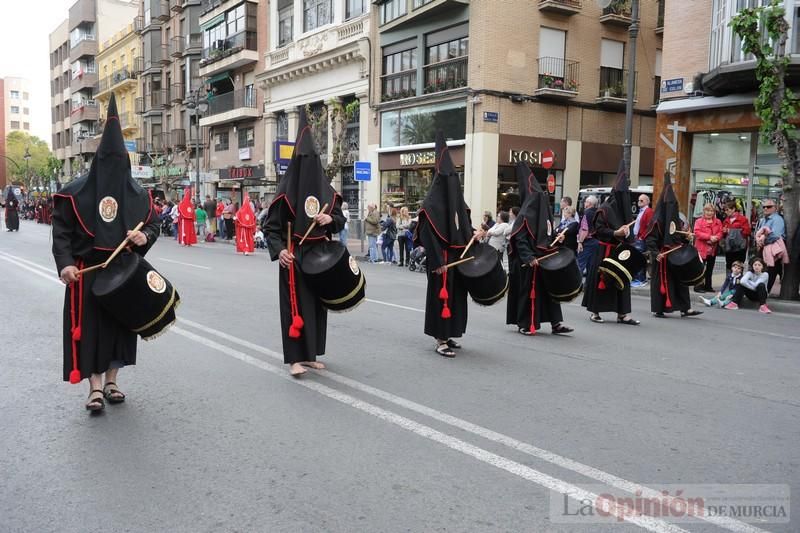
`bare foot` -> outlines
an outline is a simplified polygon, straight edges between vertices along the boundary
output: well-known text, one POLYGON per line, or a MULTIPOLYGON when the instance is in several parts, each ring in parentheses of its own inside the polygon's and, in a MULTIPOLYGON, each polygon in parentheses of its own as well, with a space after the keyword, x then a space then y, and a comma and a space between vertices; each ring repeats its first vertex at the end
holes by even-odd
POLYGON ((299 363, 300 365, 318 370, 321 370, 326 368, 324 364, 319 362, 315 362, 305 361, 307 362, 303 362, 299 363))
POLYGON ((307 372, 300 363, 295 363, 290 366, 290 375, 294 377, 299 377, 307 372))

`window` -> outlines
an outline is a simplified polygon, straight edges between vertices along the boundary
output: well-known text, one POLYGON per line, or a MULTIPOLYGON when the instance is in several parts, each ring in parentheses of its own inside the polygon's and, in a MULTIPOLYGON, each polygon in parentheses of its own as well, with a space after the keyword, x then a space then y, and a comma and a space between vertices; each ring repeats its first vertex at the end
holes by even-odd
POLYGON ((27 92, 23 92, 23 100, 28 100, 29 98, 29 93, 27 92))
POLYGON ((303 0, 304 31, 307 32, 328 24, 332 22, 332 0, 303 0))
POLYGON ((239 128, 238 133, 238 148, 254 147, 255 143, 254 134, 254 128, 250 127, 248 128, 239 128))
POLYGON ((654 94, 653 105, 657 105, 660 100, 661 72, 662 60, 662 50, 656 50, 655 64, 654 73, 654 94))
POLYGON ((346 0, 346 12, 345 16, 346 20, 359 16, 365 13, 365 5, 367 0, 346 0))
POLYGON ((11 121, 10 124, 11 129, 20 129, 20 122, 18 121, 11 121))
POLYGON ((599 96, 606 97, 624 98, 626 94, 625 78, 623 66, 624 52, 624 43, 607 39, 601 39, 601 51, 599 96))
POLYGON ((466 135, 466 104, 464 100, 459 100, 409 108, 381 113, 381 147, 391 147, 434 142, 436 129, 441 129, 454 139, 464 139, 466 135))
POLYGON ((11 106, 10 109, 10 113, 14 114, 18 114, 20 113, 20 109, 19 106, 11 106))
POLYGON ((417 52, 416 48, 396 52, 387 54, 387 52, 392 52, 394 47, 387 47, 384 51, 382 85, 382 100, 386 101, 392 99, 416 96, 417 64, 417 52))
POLYGON ((214 147, 215 151, 227 151, 229 148, 229 134, 226 130, 226 132, 217 133, 215 136, 215 145, 214 147))
POLYGON ((288 114, 284 112, 276 113, 276 140, 288 141, 289 126, 288 121, 288 114))
POLYGON ((384 24, 406 14, 406 10, 407 0, 389 0, 380 5, 380 16, 381 24, 384 24))
POLYGON ((227 35, 231 36, 241 32, 245 31, 245 5, 244 3, 226 13, 227 29, 227 35))
POLYGON ((11 90, 10 93, 10 98, 14 99, 18 99, 20 98, 20 94, 19 91, 11 90))
POLYGON ((24 107, 26 108, 23 108, 23 114, 25 115, 29 115, 30 113, 30 109, 28 107, 24 107))
POLYGON ((279 10, 278 17, 278 46, 283 46, 291 42, 293 37, 293 6, 291 4, 279 10))
POLYGON ((30 130, 30 124, 28 122, 24 122, 23 125, 24 130, 30 130))
POLYGON ((424 70, 424 93, 429 93, 463 87, 467 86, 467 71, 468 37, 453 38, 453 30, 467 32, 467 27, 457 27, 427 36, 428 45, 426 49, 426 66, 424 70))

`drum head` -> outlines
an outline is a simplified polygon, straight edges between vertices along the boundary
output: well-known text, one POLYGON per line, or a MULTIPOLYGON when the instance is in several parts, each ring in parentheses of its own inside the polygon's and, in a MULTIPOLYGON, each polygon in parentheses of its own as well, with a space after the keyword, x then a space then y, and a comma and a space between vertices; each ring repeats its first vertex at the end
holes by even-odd
MULTIPOLYGON (((484 276, 490 272, 499 261, 498 253, 494 248, 485 243, 475 243, 467 253, 466 257, 473 256, 476 258, 466 262, 457 266, 459 273, 465 277, 472 278, 476 278, 484 276)), ((458 260, 458 255, 450 260, 453 261, 458 260)))
POLYGON ((699 254, 696 247, 686 244, 680 247, 680 249, 670 253, 667 256, 667 260, 670 265, 681 266, 686 265, 692 262, 699 260, 699 254))
POLYGON ((100 270, 92 287, 92 292, 97 296, 101 297, 110 295, 125 285, 135 273, 143 260, 139 254, 132 252, 124 252, 118 256, 109 264, 107 268, 100 270))
POLYGON ((554 271, 563 269, 575 261, 575 253, 570 249, 562 246, 555 255, 540 261, 539 265, 543 270, 554 271))
POLYGON ((339 262, 346 251, 345 247, 338 241, 330 241, 316 244, 307 251, 304 251, 302 257, 301 268, 304 273, 311 275, 319 274, 326 271, 339 262))

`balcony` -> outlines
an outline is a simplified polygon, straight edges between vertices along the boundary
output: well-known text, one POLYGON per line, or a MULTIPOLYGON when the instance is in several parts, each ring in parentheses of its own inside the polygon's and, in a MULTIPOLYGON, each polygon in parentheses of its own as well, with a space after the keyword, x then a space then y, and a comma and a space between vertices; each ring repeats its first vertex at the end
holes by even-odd
POLYGON ((612 0, 611 4, 607 7, 603 9, 602 14, 599 21, 604 24, 620 26, 626 27, 630 25, 632 21, 631 14, 631 0, 612 0))
POLYGON ((555 57, 542 57, 537 59, 538 67, 538 84, 533 93, 536 96, 558 99, 570 99, 574 98, 578 95, 579 79, 579 62, 555 57))
POLYGON ((160 0, 158 3, 158 13, 154 15, 154 19, 163 22, 167 22, 170 17, 170 4, 169 0, 160 0))
POLYGON ((664 28, 665 3, 665 0, 658 0, 658 12, 655 33, 659 35, 663 34, 664 28))
POLYGON ((205 116, 200 119, 200 126, 204 127, 227 123, 239 120, 256 118, 259 116, 258 97, 257 91, 253 88, 241 89, 218 95, 211 97, 209 103, 209 108, 205 116))
POLYGON ((464 56, 424 66, 424 86, 423 90, 424 94, 428 94, 466 87, 468 71, 467 67, 468 63, 468 57, 464 56))
POLYGON ((539 0, 538 6, 540 11, 561 15, 571 16, 578 13, 581 11, 582 5, 580 0, 539 0))
POLYGON ((90 133, 89 136, 80 140, 76 138, 71 146, 71 151, 73 156, 81 154, 94 154, 97 150, 99 143, 99 138, 93 138, 94 133, 90 133))
POLYGON ((87 89, 92 90, 98 83, 98 74, 95 72, 81 71, 77 77, 71 80, 70 85, 71 94, 87 89))
POLYGON ((70 48, 69 58, 70 62, 74 62, 83 57, 88 56, 95 57, 98 52, 98 44, 93 35, 85 35, 83 38, 70 48))
POLYGON ((129 132, 138 128, 137 117, 126 111, 119 114, 119 119, 120 125, 122 129, 125 133, 129 132))
POLYGON ((144 114, 145 110, 145 98, 143 97, 136 97, 134 103, 134 112, 137 114, 144 114))
POLYGON ((136 152, 139 153, 147 153, 147 144, 144 138, 140 137, 135 139, 136 148, 136 152))
POLYGON ((134 19, 134 32, 140 35, 143 31, 145 26, 144 21, 144 17, 142 16, 136 16, 134 19))
POLYGON ((186 148, 186 133, 185 129, 173 129, 170 133, 171 137, 171 141, 170 145, 174 148, 186 148))
POLYGON ((182 12, 184 0, 170 0, 170 10, 177 13, 182 12))
POLYGON ((203 49, 203 57, 200 63, 200 76, 204 77, 213 75, 224 71, 238 68, 258 61, 258 57, 256 37, 256 32, 241 32, 225 39, 217 40, 212 47, 203 49))
POLYGON ((182 36, 176 36, 171 39, 170 48, 169 52, 171 57, 175 58, 179 58, 183 56, 185 47, 185 38, 182 36))
MULTIPOLYGON (((629 73, 627 69, 619 69, 607 67, 601 67, 600 72, 599 94, 596 103, 605 105, 620 106, 626 105, 627 99, 627 85, 629 73)), ((635 81, 635 72, 634 74, 634 83, 635 81)))
POLYGON ((132 70, 134 77, 137 77, 145 71, 145 61, 143 56, 138 56, 133 58, 133 63, 132 70))
POLYGON ((173 83, 170 88, 170 102, 175 103, 180 103, 184 100, 185 92, 183 83, 173 83))
POLYGON ((111 74, 113 75, 100 79, 98 82, 95 96, 99 96, 118 87, 125 86, 135 86, 136 82, 136 77, 133 72, 127 69, 119 69, 111 74))
POLYGON ((184 55, 194 54, 198 54, 202 53, 202 33, 192 33, 185 36, 184 55))
POLYGON ((408 70, 401 72, 381 76, 381 101, 385 102, 417 96, 417 70, 408 70))
POLYGON ((84 102, 80 105, 73 108, 70 114, 71 123, 74 124, 84 121, 98 121, 99 113, 97 103, 93 100, 89 100, 84 102))
POLYGON ((155 89, 147 96, 149 105, 148 111, 156 111, 160 112, 160 109, 166 105, 168 105, 168 91, 165 89, 155 89))
POLYGON ((159 59, 160 63, 164 66, 168 66, 172 63, 172 59, 170 56, 170 47, 168 43, 165 43, 160 46, 160 55, 159 59))

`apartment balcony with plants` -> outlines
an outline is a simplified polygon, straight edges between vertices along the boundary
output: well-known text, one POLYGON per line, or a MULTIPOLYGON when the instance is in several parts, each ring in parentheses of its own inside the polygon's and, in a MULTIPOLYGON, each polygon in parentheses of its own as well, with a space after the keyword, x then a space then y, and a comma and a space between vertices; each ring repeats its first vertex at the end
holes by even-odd
POLYGON ((600 20, 601 23, 613 26, 622 26, 626 27, 630 25, 632 21, 632 0, 612 0, 610 4, 607 7, 603 8, 600 20))
POLYGON ((555 99, 572 99, 577 97, 580 83, 580 65, 578 61, 569 60, 557 57, 541 57, 537 59, 538 73, 537 85, 532 94, 537 96, 555 99))
MULTIPOLYGON (((596 99, 596 103, 612 106, 622 106, 626 105, 627 99, 627 87, 629 75, 628 69, 623 69, 607 67, 600 67, 600 79, 598 96, 596 99)), ((636 102, 635 97, 635 89, 634 92, 634 102, 636 102)), ((635 82, 635 72, 634 74, 634 84, 635 82)))
POLYGON ((199 18, 203 36, 203 48, 199 74, 203 77, 210 76, 229 70, 240 68, 257 62, 259 58, 257 47, 257 5, 250 2, 243 2, 238 5, 222 12, 224 6, 206 13, 199 18))
POLYGON ((543 12, 551 13, 568 16, 580 13, 582 9, 582 4, 581 0, 539 0, 538 5, 539 10, 543 12))
POLYGON ((208 109, 205 114, 200 120, 200 126, 205 127, 245 120, 250 120, 258 118, 260 114, 258 92, 255 86, 251 85, 244 88, 237 89, 221 94, 215 94, 208 97, 208 109))

